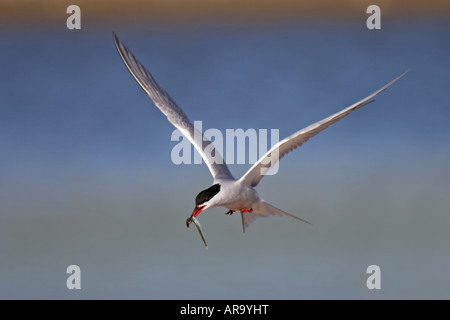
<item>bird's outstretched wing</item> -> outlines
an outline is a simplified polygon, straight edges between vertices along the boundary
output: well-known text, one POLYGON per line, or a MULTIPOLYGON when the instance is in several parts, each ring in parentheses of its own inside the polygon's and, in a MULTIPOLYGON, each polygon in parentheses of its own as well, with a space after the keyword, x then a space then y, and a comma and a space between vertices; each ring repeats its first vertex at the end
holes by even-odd
POLYGON ((132 53, 120 40, 113 32, 116 47, 123 61, 130 72, 142 88, 149 96, 154 103, 174 126, 182 132, 185 137, 189 140, 200 154, 208 167, 214 179, 234 179, 218 150, 214 148, 211 141, 204 136, 196 129, 183 111, 162 87, 158 84, 150 73, 135 57, 132 53), (204 152, 208 146, 207 152, 204 152))
POLYGON ((279 142, 273 147, 252 166, 240 179, 241 183, 254 187, 260 182, 266 172, 288 153, 293 150, 299 147, 309 139, 339 120, 348 115, 351 111, 373 102, 372 98, 386 89, 403 76, 407 72, 405 72, 381 88, 370 95, 349 107, 342 110, 295 133, 283 140, 279 142))

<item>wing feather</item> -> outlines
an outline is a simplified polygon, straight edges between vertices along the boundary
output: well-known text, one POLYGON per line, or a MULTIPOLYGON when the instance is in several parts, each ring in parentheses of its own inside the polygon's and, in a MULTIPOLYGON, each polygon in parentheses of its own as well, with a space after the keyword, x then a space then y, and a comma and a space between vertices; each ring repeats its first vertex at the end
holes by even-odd
POLYGON ((288 153, 299 147, 311 138, 346 116, 353 111, 374 101, 372 98, 386 89, 407 73, 405 72, 381 88, 365 98, 350 106, 330 116, 307 127, 291 135, 285 139, 279 142, 273 147, 263 156, 244 174, 240 180, 244 184, 249 185, 253 187, 257 185, 264 176, 264 172, 266 172, 282 158, 288 153), (274 153, 278 153, 278 156, 273 156, 274 153))
POLYGON ((212 142, 193 126, 189 119, 183 111, 170 96, 156 81, 150 73, 137 59, 133 54, 120 40, 113 32, 116 47, 124 63, 132 75, 142 88, 149 96, 154 103, 173 125, 182 132, 185 137, 191 142, 202 157, 209 169, 214 179, 234 179, 222 157, 216 148, 210 150, 213 155, 204 153, 205 148, 209 146, 212 142), (200 137, 195 140, 194 137, 200 137))

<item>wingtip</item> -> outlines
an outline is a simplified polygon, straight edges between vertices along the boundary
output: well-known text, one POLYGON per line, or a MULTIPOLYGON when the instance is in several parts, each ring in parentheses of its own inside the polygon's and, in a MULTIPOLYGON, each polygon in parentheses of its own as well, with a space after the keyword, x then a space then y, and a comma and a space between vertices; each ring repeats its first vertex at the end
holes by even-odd
POLYGON ((116 44, 118 44, 120 41, 116 33, 114 31, 112 32, 113 38, 116 44))
POLYGON ((376 99, 372 99, 370 100, 365 102, 358 106, 356 109, 358 109, 362 107, 367 105, 376 101, 376 99))
POLYGON ((402 73, 396 78, 389 83, 392 84, 401 78, 405 75, 411 70, 409 69, 406 70, 402 73))

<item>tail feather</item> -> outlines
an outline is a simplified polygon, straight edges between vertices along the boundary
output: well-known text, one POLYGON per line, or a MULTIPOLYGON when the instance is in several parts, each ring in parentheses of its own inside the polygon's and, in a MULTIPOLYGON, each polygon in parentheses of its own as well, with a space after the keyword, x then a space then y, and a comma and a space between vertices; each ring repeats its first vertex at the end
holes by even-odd
POLYGON ((282 216, 286 216, 294 218, 306 223, 311 224, 311 223, 305 220, 283 211, 273 206, 262 200, 262 201, 256 203, 252 208, 254 212, 245 212, 241 213, 242 217, 243 229, 244 233, 249 226, 252 222, 258 218, 267 217, 271 215, 282 216))

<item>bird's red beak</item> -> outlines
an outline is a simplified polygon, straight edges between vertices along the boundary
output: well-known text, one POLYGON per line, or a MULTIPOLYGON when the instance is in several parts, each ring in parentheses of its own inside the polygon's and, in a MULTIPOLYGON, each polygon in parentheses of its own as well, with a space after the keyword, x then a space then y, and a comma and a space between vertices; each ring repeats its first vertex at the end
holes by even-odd
POLYGON ((192 213, 191 216, 191 217, 195 217, 207 206, 205 205, 197 207, 196 206, 192 213))

